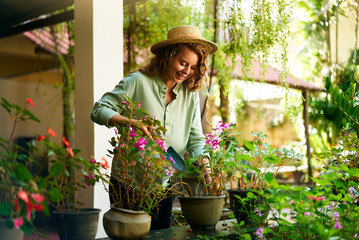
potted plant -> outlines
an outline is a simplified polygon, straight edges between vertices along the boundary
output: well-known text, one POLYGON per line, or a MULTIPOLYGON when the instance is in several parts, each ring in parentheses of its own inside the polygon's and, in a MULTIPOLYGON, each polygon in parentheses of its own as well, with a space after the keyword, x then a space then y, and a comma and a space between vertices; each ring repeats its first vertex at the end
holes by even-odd
POLYGON ((233 170, 227 172, 231 174, 229 178, 231 182, 238 181, 238 187, 234 187, 233 183, 229 184, 232 188, 228 189, 231 209, 232 209, 239 224, 242 221, 247 224, 256 220, 261 221, 267 217, 269 210, 269 205, 266 204, 264 194, 266 190, 266 178, 275 178, 275 177, 283 163, 290 160, 301 160, 302 155, 294 152, 294 150, 283 149, 276 147, 263 141, 268 136, 259 131, 257 132, 252 132, 254 138, 252 142, 243 139, 244 146, 239 148, 233 162, 228 167, 233 170))
POLYGON ((47 213, 48 209, 42 193, 45 188, 45 180, 39 176, 35 176, 29 171, 28 166, 33 160, 20 146, 14 143, 14 133, 18 122, 22 121, 31 120, 39 122, 39 119, 34 116, 26 107, 34 105, 31 99, 26 99, 26 104, 24 108, 16 104, 10 103, 2 97, 1 102, 1 106, 7 111, 13 122, 13 126, 9 140, 0 138, 0 239, 23 239, 23 233, 30 234, 32 230, 35 231, 33 221, 35 217, 35 213, 43 211, 47 213))
POLYGON ((144 110, 140 106, 140 102, 136 102, 126 97, 123 103, 125 106, 122 115, 130 119, 135 119, 153 129, 151 139, 141 131, 130 124, 125 122, 120 126, 115 126, 115 136, 111 138, 110 143, 113 148, 108 151, 113 160, 113 165, 117 169, 112 171, 112 175, 117 175, 115 182, 110 181, 110 188, 112 187, 112 192, 108 190, 114 200, 110 210, 104 214, 103 221, 104 228, 108 236, 115 239, 123 238, 130 239, 137 239, 143 237, 148 234, 151 224, 151 219, 149 214, 156 206, 158 202, 165 198, 168 191, 164 187, 161 183, 163 178, 169 178, 174 170, 170 162, 166 159, 165 152, 164 142, 160 135, 167 130, 161 126, 160 121, 151 116, 144 110))
MULTIPOLYGON (((187 167, 192 174, 197 176, 198 183, 196 187, 187 187, 188 183, 182 181, 183 189, 183 196, 179 197, 180 202, 183 214, 186 220, 194 230, 207 230, 214 229, 222 214, 223 207, 225 200, 225 196, 223 193, 227 169, 226 166, 230 164, 232 158, 234 157, 237 143, 233 136, 233 129, 236 125, 232 123, 225 123, 219 122, 211 133, 206 134, 206 143, 204 147, 204 154, 196 158, 191 158, 187 164, 187 167), (205 167, 209 167, 211 171, 210 176, 211 181, 207 181, 207 177, 203 173, 205 167), (195 195, 199 188, 203 196, 195 195), (210 159, 208 166, 204 164, 206 158, 210 159)), ((183 181, 180 174, 179 178, 183 181)))
POLYGON ((46 178, 48 185, 47 197, 54 210, 53 213, 55 217, 58 234, 61 240, 78 239, 94 239, 97 232, 97 227, 100 209, 92 208, 82 208, 83 203, 79 201, 79 190, 92 186, 97 182, 107 180, 101 170, 102 168, 107 169, 109 165, 105 162, 97 162, 94 158, 86 160, 78 155, 80 151, 79 149, 72 149, 68 141, 63 136, 60 143, 50 139, 58 135, 50 128, 48 128, 48 135, 39 135, 38 140, 44 144, 46 151, 46 157, 51 165, 48 176, 46 178))

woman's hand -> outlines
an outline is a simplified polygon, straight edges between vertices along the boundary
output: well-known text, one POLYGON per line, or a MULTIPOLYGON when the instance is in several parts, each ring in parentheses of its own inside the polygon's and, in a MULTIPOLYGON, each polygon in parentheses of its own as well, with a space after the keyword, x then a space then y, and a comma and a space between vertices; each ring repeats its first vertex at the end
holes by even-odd
POLYGON ((114 115, 109 121, 109 125, 112 126, 116 125, 114 123, 119 124, 117 125, 122 125, 125 123, 126 123, 132 126, 132 127, 137 128, 143 132, 144 134, 148 136, 150 140, 153 140, 152 133, 154 132, 155 128, 144 124, 134 119, 129 119, 119 114, 114 115))

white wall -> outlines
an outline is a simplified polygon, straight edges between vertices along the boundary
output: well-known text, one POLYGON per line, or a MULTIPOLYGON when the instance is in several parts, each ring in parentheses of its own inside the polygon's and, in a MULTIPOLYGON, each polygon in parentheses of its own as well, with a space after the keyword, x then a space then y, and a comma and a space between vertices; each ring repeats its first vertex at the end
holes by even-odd
MULTIPOLYGON (((106 157, 107 150, 110 146, 107 141, 112 137, 113 131, 103 126, 99 126, 92 123, 89 117, 93 105, 106 91, 110 91, 123 78, 123 26, 122 22, 123 16, 123 0, 109 0, 105 1, 97 0, 75 0, 75 27, 76 31, 75 60, 76 82, 75 102, 76 104, 75 114, 76 124, 76 147, 83 150, 85 156, 93 155, 99 162, 102 157, 106 157)), ((104 213, 109 210, 109 201, 108 194, 105 190, 102 184, 97 184, 94 189, 93 194, 93 206, 102 210, 100 215, 97 238, 106 236, 102 224, 102 218, 104 213)), ((112 159, 108 159, 110 164, 112 159)))

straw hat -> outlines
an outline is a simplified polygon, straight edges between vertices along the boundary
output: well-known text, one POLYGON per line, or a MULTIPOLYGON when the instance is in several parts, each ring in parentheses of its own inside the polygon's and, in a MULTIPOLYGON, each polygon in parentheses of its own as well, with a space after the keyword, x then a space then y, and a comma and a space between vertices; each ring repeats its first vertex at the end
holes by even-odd
POLYGON ((167 34, 167 40, 164 40, 159 42, 155 44, 151 47, 151 52, 155 54, 162 48, 168 46, 176 44, 187 43, 197 43, 203 45, 207 50, 209 54, 213 54, 218 50, 218 46, 214 43, 210 41, 203 38, 202 38, 200 30, 197 27, 188 25, 185 25, 181 26, 175 27, 169 30, 167 34))

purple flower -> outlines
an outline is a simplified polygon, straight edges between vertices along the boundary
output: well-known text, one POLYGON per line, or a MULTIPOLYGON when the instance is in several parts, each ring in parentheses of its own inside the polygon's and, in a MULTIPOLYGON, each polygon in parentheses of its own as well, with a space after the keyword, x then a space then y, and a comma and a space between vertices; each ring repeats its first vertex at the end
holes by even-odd
POLYGON ((263 233, 264 228, 262 226, 258 228, 254 234, 255 235, 260 239, 263 239, 264 238, 263 233))
POLYGON ((355 188, 351 186, 348 190, 349 190, 349 197, 351 197, 353 199, 354 203, 357 203, 357 196, 358 198, 357 192, 355 188))
POLYGON ((290 203, 289 204, 291 205, 295 202, 292 200, 288 202, 290 203))
POLYGON ((339 214, 340 213, 336 211, 335 213, 334 211, 333 220, 338 221, 340 216, 339 214))
POLYGON ((130 164, 134 166, 138 163, 135 161, 134 161, 130 164))
POLYGON ((115 129, 114 127, 115 135, 118 135, 118 131, 116 127, 115 129))
POLYGON ((137 108, 138 108, 142 107, 141 106, 142 101, 140 101, 139 103, 138 101, 137 108))
POLYGON ((255 209, 255 214, 257 214, 260 218, 262 215, 262 214, 258 207, 255 209))
POLYGON ((331 203, 328 207, 329 210, 332 210, 338 208, 338 204, 337 204, 333 201, 331 201, 331 203))
POLYGON ((139 138, 137 143, 135 143, 135 146, 138 150, 139 151, 143 150, 145 147, 147 143, 146 139, 144 138, 139 138))
POLYGON ((90 163, 92 164, 96 164, 96 160, 93 158, 91 158, 90 163))
POLYGON ((338 221, 336 221, 334 226, 332 227, 335 229, 341 229, 342 228, 342 224, 338 221))
POLYGON ((310 212, 304 212, 303 215, 305 216, 309 216, 310 214, 310 212))

